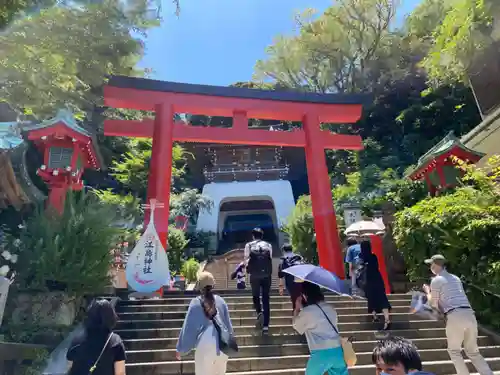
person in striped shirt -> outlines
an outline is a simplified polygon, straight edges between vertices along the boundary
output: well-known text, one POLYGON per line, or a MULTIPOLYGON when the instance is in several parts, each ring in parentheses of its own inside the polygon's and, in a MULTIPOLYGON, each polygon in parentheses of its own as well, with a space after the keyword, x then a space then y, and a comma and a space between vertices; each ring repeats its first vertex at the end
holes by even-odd
POLYGON ((246 284, 245 280, 246 276, 245 271, 245 263, 244 261, 240 263, 239 263, 236 268, 231 275, 232 280, 236 279, 237 281, 237 288, 238 290, 242 290, 246 289, 246 284))
POLYGON ((424 285, 423 287, 428 299, 428 304, 442 312, 446 319, 446 333, 449 355, 456 369, 457 375, 470 375, 469 371, 461 354, 462 346, 463 345, 465 352, 480 375, 494 375, 486 361, 479 351, 477 342, 478 332, 478 327, 475 314, 466 295, 460 278, 455 275, 448 272, 445 267, 446 261, 445 256, 437 254, 424 262, 430 266, 430 270, 435 276, 432 280, 430 285, 424 285))

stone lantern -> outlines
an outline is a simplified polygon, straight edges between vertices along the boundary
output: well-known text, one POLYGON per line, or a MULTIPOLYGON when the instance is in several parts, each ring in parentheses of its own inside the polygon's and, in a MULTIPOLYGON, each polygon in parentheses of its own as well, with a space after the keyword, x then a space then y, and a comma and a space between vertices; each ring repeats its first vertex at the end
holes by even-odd
POLYGON ((54 118, 35 125, 28 126, 23 129, 28 138, 43 155, 43 164, 38 168, 37 173, 44 181, 50 189, 48 200, 48 204, 62 214, 66 195, 69 190, 79 190, 83 188, 82 174, 86 168, 98 169, 102 166, 97 153, 97 147, 91 133, 82 127, 76 122, 72 113, 66 110, 60 110, 54 118))

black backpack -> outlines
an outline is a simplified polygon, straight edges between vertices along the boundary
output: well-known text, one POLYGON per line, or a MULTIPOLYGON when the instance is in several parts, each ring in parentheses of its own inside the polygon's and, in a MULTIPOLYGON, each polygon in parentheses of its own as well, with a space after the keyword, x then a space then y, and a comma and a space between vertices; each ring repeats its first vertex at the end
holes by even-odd
POLYGON ((305 263, 302 256, 295 254, 294 254, 290 257, 282 257, 282 261, 281 270, 284 270, 288 268, 296 265, 303 264, 305 263))
POLYGON ((281 278, 285 277, 285 282, 287 286, 288 287, 292 287, 291 286, 294 282, 294 276, 288 274, 283 272, 282 271, 290 267, 301 264, 305 264, 303 257, 299 255, 295 254, 291 255, 293 256, 288 257, 284 257, 280 258, 282 259, 281 265, 279 269, 279 273, 278 277, 281 278))
POLYGON ((262 248, 262 241, 250 244, 250 252, 248 264, 247 269, 252 278, 264 278, 272 276, 272 265, 271 250, 262 248))

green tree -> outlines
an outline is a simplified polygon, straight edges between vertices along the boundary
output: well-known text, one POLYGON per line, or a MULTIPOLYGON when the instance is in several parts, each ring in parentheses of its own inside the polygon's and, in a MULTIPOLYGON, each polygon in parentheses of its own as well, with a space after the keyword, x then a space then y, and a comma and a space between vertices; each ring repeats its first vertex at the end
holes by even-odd
POLYGON ((433 31, 433 41, 430 51, 421 63, 433 81, 437 83, 445 81, 468 83, 468 70, 476 57, 485 49, 500 38, 495 22, 499 21, 498 17, 500 5, 496 0, 459 0, 452 4, 445 16, 433 31))
POLYGON ((170 271, 174 274, 179 274, 181 271, 185 262, 184 257, 184 250, 188 243, 185 237, 185 233, 181 230, 177 229, 173 226, 170 226, 168 230, 168 240, 167 238, 168 246, 167 252, 169 263, 170 271))
POLYGON ((399 62, 399 51, 400 36, 391 30, 397 8, 397 2, 386 0, 340 0, 316 19, 311 21, 314 10, 308 10, 296 18, 301 34, 293 37, 279 37, 275 39, 274 44, 267 49, 267 59, 257 61, 255 68, 255 79, 260 80, 270 79, 285 87, 290 87, 319 92, 350 92, 369 91, 378 84, 386 80, 386 74, 394 72, 399 62))
POLYGON ((155 17, 151 17, 148 0, 105 0, 98 2, 81 2, 72 6, 57 6, 43 9, 38 13, 14 21, 6 31, 0 35, 0 68, 2 72, 2 83, 0 87, 0 100, 6 102, 15 110, 41 118, 53 115, 57 109, 67 107, 82 118, 93 111, 96 105, 102 105, 101 88, 108 75, 118 74, 131 75, 141 75, 145 73, 135 68, 143 53, 143 43, 141 39, 130 32, 133 30, 140 33, 159 23, 155 17))
POLYGON ((15 17, 19 17, 28 12, 41 7, 53 5, 56 2, 53 0, 5 0, 0 6, 0 30, 5 29, 9 23, 13 21, 15 17))
POLYGON ((314 226, 312 212, 312 204, 310 196, 300 196, 291 215, 287 220, 287 223, 283 229, 290 237, 292 245, 296 252, 303 256, 306 261, 314 264, 318 264, 318 257, 316 249, 316 245, 314 239, 314 226))

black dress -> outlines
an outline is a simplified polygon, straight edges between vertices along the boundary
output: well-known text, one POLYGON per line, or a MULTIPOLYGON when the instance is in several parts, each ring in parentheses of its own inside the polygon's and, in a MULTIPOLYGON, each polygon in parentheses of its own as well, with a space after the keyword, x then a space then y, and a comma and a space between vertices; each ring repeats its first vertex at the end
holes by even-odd
POLYGON ((381 313, 383 309, 392 309, 386 294, 384 282, 379 270, 379 266, 377 256, 372 253, 366 259, 362 258, 366 268, 366 285, 364 289, 365 296, 368 302, 368 312, 371 313, 375 311, 377 313, 381 313))

